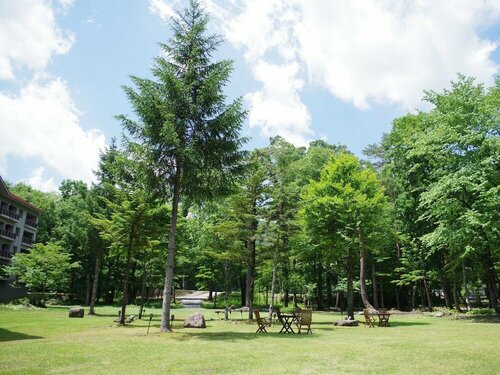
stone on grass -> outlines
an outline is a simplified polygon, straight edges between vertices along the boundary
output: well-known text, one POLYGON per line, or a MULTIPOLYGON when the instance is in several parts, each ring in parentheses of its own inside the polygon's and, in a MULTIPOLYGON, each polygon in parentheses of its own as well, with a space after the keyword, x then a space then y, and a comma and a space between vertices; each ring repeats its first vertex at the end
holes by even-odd
POLYGON ((436 312, 438 313, 434 314, 434 317, 439 317, 450 316, 451 314, 451 313, 444 311, 439 311, 441 312, 436 312))
POLYGON ((197 313, 192 315, 185 319, 184 323, 184 327, 187 328, 206 328, 205 320, 204 316, 200 313, 197 313))
POLYGON ((72 318, 83 318, 84 316, 84 309, 80 307, 74 307, 69 310, 69 317, 72 318))
POLYGON ((350 327, 351 326, 358 326, 359 322, 358 320, 339 320, 341 321, 336 321, 334 322, 334 326, 346 326, 350 327))

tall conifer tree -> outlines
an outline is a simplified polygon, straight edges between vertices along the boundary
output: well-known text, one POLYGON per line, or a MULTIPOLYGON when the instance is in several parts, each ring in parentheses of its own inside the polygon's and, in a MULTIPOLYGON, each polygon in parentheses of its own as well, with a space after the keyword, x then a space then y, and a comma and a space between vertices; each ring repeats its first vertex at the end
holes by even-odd
POLYGON ((171 200, 172 208, 169 232, 168 252, 164 286, 161 331, 171 331, 169 316, 175 258, 176 230, 179 203, 181 199, 196 201, 207 199, 229 192, 243 168, 244 153, 239 148, 245 141, 239 134, 245 115, 240 98, 226 105, 226 97, 223 92, 232 71, 232 60, 212 61, 212 56, 222 42, 218 35, 207 35, 208 18, 198 2, 191 0, 187 9, 172 18, 171 25, 173 35, 168 44, 161 44, 162 54, 156 58, 152 72, 155 80, 131 77, 136 88, 124 87, 125 92, 134 109, 137 119, 132 119, 123 115, 117 117, 131 136, 127 143, 139 162, 143 162, 148 174, 149 185, 154 191, 171 200))

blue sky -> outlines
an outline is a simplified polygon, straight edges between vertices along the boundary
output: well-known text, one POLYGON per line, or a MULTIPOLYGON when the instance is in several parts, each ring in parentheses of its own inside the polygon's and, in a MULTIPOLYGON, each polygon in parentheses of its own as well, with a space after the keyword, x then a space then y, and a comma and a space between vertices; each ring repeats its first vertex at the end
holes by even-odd
MULTIPOLYGON (((459 72, 476 77, 479 82, 491 85, 498 70, 500 59, 500 2, 472 0, 452 1, 398 1, 244 0, 203 0, 203 4, 211 18, 210 30, 219 33, 227 40, 216 57, 233 59, 236 67, 226 93, 231 98, 243 96, 249 113, 243 133, 251 138, 248 148, 265 146, 270 136, 279 134, 299 146, 319 137, 331 143, 344 143, 359 156, 366 145, 379 141, 382 134, 390 130, 393 119, 417 108, 428 108, 421 101, 423 89, 443 90, 459 72)), ((91 182, 99 151, 114 137, 120 137, 121 127, 113 116, 132 112, 120 86, 130 84, 129 75, 148 76, 153 57, 159 53, 158 42, 167 42, 170 35, 168 23, 174 9, 185 7, 185 0, 74 1, 70 0, 5 0, 0 3, 0 174, 10 182, 24 181, 44 191, 56 190, 62 179, 71 178, 91 182)))

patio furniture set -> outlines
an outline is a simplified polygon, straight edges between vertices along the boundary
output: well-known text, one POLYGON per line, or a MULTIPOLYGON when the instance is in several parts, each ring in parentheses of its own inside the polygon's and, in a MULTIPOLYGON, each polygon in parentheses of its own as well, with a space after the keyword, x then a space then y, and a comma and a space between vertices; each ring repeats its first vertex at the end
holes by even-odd
MULTIPOLYGON (((293 326, 296 326, 297 333, 302 333, 302 329, 306 328, 306 334, 312 333, 311 327, 312 319, 312 309, 296 309, 290 314, 284 314, 278 309, 273 309, 273 314, 282 327, 279 333, 282 334, 291 333, 291 334, 295 333, 293 326)), ((260 311, 254 309, 254 312, 258 326, 256 333, 267 333, 266 327, 272 326, 272 315, 270 319, 260 316, 260 311)))
MULTIPOLYGON (((312 319, 312 309, 299 309, 297 308, 290 314, 281 313, 280 309, 273 309, 271 319, 260 316, 260 310, 254 310, 255 315, 258 328, 256 333, 267 333, 266 327, 271 327, 272 325, 273 316, 275 316, 276 320, 283 326, 279 332, 280 334, 295 333, 293 326, 296 326, 297 333, 301 334, 303 326, 307 329, 305 334, 312 333, 311 327, 312 319)), ((365 320, 365 327, 373 328, 376 321, 376 317, 378 317, 378 327, 390 327, 389 321, 391 314, 383 310, 372 313, 367 309, 364 309, 363 312, 365 320)))

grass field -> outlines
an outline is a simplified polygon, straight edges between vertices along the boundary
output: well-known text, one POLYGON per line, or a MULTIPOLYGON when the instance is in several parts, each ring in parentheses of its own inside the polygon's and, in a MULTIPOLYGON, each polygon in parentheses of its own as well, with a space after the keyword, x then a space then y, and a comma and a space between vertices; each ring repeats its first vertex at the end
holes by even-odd
MULTIPOLYGON (((313 319, 313 335, 280 335, 278 326, 272 327, 267 335, 255 334, 256 324, 241 320, 239 314, 233 316, 233 322, 219 321, 214 311, 197 309, 175 309, 174 333, 159 334, 159 310, 147 310, 156 316, 152 323, 150 334, 146 335, 147 321, 136 321, 125 327, 118 327, 113 322, 118 308, 98 308, 99 316, 71 320, 67 316, 67 309, 25 310, 17 311, 0 307, 0 374, 7 374, 207 374, 448 374, 500 374, 500 323, 475 323, 475 322, 417 315, 392 315, 390 328, 334 327, 331 322, 340 318, 339 314, 314 312, 313 319), (182 319, 195 311, 203 311, 207 320, 207 328, 203 330, 182 328, 182 319)), ((136 313, 132 307, 127 313, 136 313)))

